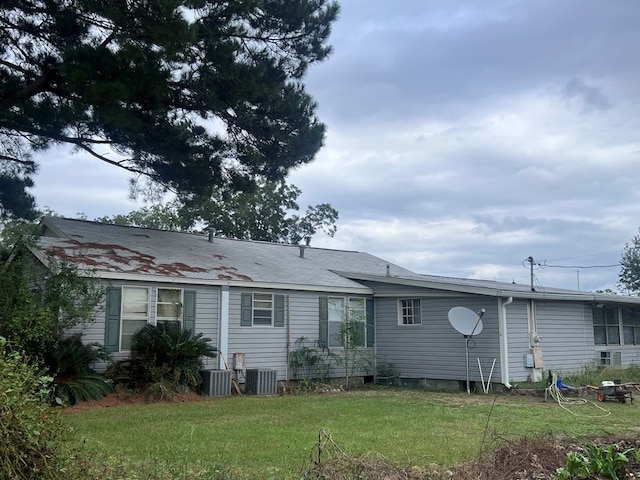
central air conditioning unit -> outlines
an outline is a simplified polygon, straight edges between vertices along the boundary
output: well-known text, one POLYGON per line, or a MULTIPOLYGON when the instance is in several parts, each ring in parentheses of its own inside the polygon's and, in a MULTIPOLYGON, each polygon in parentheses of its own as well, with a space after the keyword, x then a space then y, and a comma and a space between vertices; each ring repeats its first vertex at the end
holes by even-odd
POLYGON ((258 395, 277 395, 277 370, 253 369, 247 369, 246 374, 245 393, 252 393, 258 395))
POLYGON ((201 374, 203 381, 203 392, 209 396, 227 396, 231 395, 232 375, 232 370, 201 370, 201 374))

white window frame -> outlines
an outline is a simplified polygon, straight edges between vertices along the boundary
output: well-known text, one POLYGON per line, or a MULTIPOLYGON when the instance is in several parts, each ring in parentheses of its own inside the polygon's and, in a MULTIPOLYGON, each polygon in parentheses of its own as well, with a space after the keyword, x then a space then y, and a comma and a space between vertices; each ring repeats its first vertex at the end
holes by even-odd
POLYGON ((397 304, 398 317, 397 321, 399 326, 405 326, 409 327, 422 325, 422 298, 401 298, 403 299, 398 299, 397 304), (412 305, 408 305, 410 301, 412 305))
MULTIPOLYGON (((146 287, 122 286, 122 294, 120 324, 119 351, 130 351, 130 340, 128 339, 126 348, 123 346, 125 337, 132 337, 134 332, 125 334, 125 322, 141 322, 144 320, 145 325, 150 322, 150 289, 146 287), (134 302, 126 300, 126 292, 135 290, 146 292, 146 302, 134 302), (146 304, 146 317, 141 316, 125 312, 128 304, 129 306, 136 305, 141 306, 146 304)), ((139 331, 138 327, 135 331, 139 331)), ((141 328, 145 326, 142 324, 141 328)))
POLYGON ((253 292, 252 295, 252 316, 251 318, 253 327, 272 327, 274 322, 275 313, 275 298, 273 293, 253 292), (256 318, 260 319, 262 320, 256 324, 256 318), (267 317, 269 318, 269 323, 266 322, 267 317), (258 296, 262 296, 262 298, 255 298, 258 296), (261 312, 257 316, 256 312, 261 312), (266 312, 270 312, 268 316, 266 314, 266 312))
POLYGON ((177 323, 180 329, 183 328, 184 294, 184 290, 180 288, 162 287, 158 287, 156 290, 155 317, 155 321, 156 325, 163 322, 171 323, 172 322, 177 323), (178 311, 179 312, 177 316, 165 316, 159 314, 159 305, 177 305, 178 311), (174 302, 160 301, 160 290, 169 291, 177 291, 179 296, 178 302, 174 302))
POLYGON ((363 297, 343 297, 327 296, 328 314, 328 347, 343 347, 339 335, 341 324, 348 318, 353 318, 356 314, 362 317, 356 321, 362 322, 363 331, 362 347, 367 346, 367 341, 366 336, 367 332, 366 317, 366 299, 363 297), (361 304, 361 308, 355 308, 357 304, 361 304))

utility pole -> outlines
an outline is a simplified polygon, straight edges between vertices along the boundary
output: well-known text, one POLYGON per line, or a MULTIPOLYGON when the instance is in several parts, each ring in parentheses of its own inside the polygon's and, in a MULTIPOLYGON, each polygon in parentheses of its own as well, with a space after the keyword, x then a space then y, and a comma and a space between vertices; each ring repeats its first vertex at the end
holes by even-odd
POLYGON ((535 292, 534 283, 534 271, 533 273, 534 260, 532 256, 530 256, 526 259, 530 264, 530 287, 532 292, 535 292))

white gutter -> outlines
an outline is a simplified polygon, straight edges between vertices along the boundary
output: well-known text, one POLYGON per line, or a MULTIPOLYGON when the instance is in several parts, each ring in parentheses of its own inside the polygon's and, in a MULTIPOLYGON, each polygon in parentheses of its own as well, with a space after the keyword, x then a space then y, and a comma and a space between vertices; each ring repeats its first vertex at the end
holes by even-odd
POLYGON ((225 361, 228 357, 229 313, 229 286, 226 285, 221 286, 220 303, 220 316, 219 323, 218 346, 220 354, 218 360, 218 368, 222 370, 226 369, 225 361))
POLYGON ((512 386, 509 382, 509 359, 508 350, 507 327, 507 316, 506 307, 513 302, 513 297, 509 297, 503 301, 499 298, 499 307, 498 311, 499 319, 499 336, 500 352, 501 374, 501 383, 510 390, 512 386))
POLYGON ((323 285, 305 285, 275 282, 252 281, 242 280, 233 280, 176 276, 167 276, 131 273, 127 272, 105 271, 93 270, 86 268, 87 276, 98 279, 109 280, 136 281, 150 283, 187 284, 191 285, 240 287, 258 289, 272 289, 338 293, 357 295, 370 295, 374 293, 372 288, 362 286, 358 287, 354 287, 323 285))

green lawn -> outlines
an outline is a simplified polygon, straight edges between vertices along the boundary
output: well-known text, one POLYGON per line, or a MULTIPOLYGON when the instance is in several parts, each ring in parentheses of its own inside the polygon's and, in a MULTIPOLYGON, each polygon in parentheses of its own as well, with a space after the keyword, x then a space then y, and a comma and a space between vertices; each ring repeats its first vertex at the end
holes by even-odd
POLYGON ((566 410, 553 401, 515 395, 468 395, 464 393, 438 393, 419 390, 373 389, 328 395, 309 395, 273 397, 248 396, 228 398, 208 398, 198 402, 177 404, 162 403, 91 409, 63 416, 90 449, 130 465, 172 465, 177 471, 194 467, 211 472, 221 466, 248 478, 294 478, 308 462, 321 430, 326 431, 340 448, 351 455, 375 452, 400 465, 453 464, 473 458, 481 450, 483 437, 487 443, 497 436, 505 437, 548 432, 561 432, 575 437, 606 432, 637 433, 640 417, 637 404, 609 402, 598 404, 592 396, 587 404, 568 404, 566 410))

